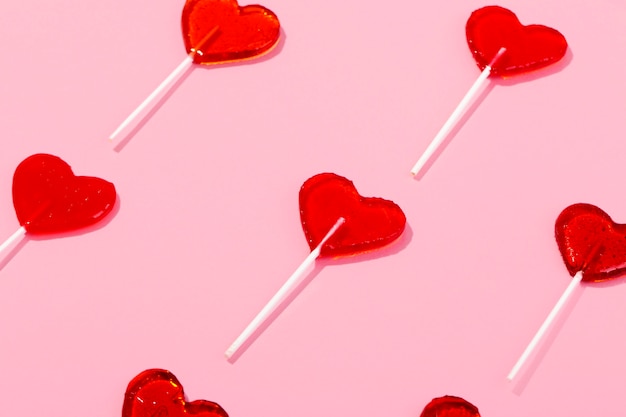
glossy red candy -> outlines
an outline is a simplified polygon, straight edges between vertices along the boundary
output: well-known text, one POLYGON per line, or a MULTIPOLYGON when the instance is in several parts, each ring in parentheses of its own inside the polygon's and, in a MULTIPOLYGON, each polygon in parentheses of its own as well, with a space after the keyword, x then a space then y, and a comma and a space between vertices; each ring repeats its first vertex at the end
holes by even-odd
POLYGON ((340 217, 344 218, 345 222, 321 249, 320 256, 333 257, 354 255, 374 250, 384 246, 399 238, 405 228, 406 218, 400 207, 391 201, 378 198, 360 196, 350 180, 332 173, 321 173, 307 180, 301 188, 299 195, 301 222, 306 238, 311 249, 317 247, 321 241, 340 217))
POLYGON ((481 71, 492 61, 502 46, 507 50, 492 66, 491 74, 502 76, 514 75, 529 72, 552 64, 560 60, 565 54, 568 46, 565 37, 558 31, 549 27, 535 24, 526 26, 522 25, 514 13, 507 9, 497 6, 487 6, 473 12, 467 22, 466 27, 466 36, 469 47, 481 71))
POLYGON ((583 270, 583 281, 601 281, 617 277, 626 274, 626 225, 613 222, 609 215, 594 205, 582 203, 578 203, 570 206, 563 210, 555 222, 555 235, 558 247, 568 270, 572 276, 583 270))
POLYGON ((450 396, 445 396, 443 397, 435 398, 426 406, 420 416, 421 417, 480 417, 478 408, 460 397, 450 396))
POLYGON ((167 370, 157 369, 150 369, 141 373, 130 382, 126 391, 122 411, 122 417, 228 417, 227 413, 216 403, 204 400, 198 400, 191 402, 186 402, 183 387, 174 375, 167 370))
POLYGON ((259 5, 239 6, 236 0, 187 0, 182 13, 182 28, 185 46, 188 53, 198 51, 194 56, 194 62, 201 64, 209 64, 233 61, 254 57, 269 51, 276 43, 279 38, 280 24, 276 15, 268 9, 259 5), (217 33, 206 40, 206 36, 217 26, 217 33))
POLYGON ((12 190, 14 207, 20 224, 31 234, 46 234, 67 232, 93 225, 102 219, 111 212, 116 201, 116 191, 113 184, 99 178, 74 175, 69 165, 58 157, 47 154, 36 154, 27 158, 19 164, 14 173, 12 190))

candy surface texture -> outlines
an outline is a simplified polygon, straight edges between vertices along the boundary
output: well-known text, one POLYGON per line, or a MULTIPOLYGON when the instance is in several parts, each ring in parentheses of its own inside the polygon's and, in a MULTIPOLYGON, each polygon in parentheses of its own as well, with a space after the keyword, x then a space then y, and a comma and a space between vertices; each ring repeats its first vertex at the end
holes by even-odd
POLYGON ((183 387, 174 375, 167 370, 157 369, 150 369, 141 373, 130 382, 126 391, 122 411, 122 417, 228 417, 227 413, 216 403, 204 400, 198 400, 191 402, 186 402, 183 387))
POLYGON ((558 31, 549 27, 535 24, 526 26, 522 25, 514 13, 507 9, 497 6, 487 6, 473 12, 467 22, 466 27, 466 36, 469 47, 480 69, 483 70, 497 54, 501 47, 505 47, 506 51, 492 66, 491 75, 507 76, 525 73, 545 67, 559 61, 565 54, 568 46, 565 37, 558 31))
POLYGON ((321 249, 320 256, 333 257, 354 255, 378 249, 392 242, 401 236, 406 224, 406 218, 400 207, 391 201, 380 198, 360 196, 350 180, 332 173, 323 173, 310 178, 302 186, 299 195, 301 222, 306 238, 311 249, 315 248, 339 218, 343 217, 345 222, 321 249))
POLYGON ((563 210, 555 222, 555 236, 559 250, 571 276, 583 270, 583 281, 601 281, 621 276, 626 273, 626 225, 616 223, 601 209, 591 204, 579 203, 570 206, 563 210))
POLYGON ((100 178, 74 175, 69 165, 58 157, 47 154, 36 154, 27 158, 19 164, 14 173, 12 190, 14 207, 20 224, 31 234, 46 234, 68 232, 90 226, 104 219, 112 210, 116 201, 116 191, 114 185, 100 178))
POLYGON ((227 62, 250 58, 267 52, 275 45, 279 38, 280 30, 280 24, 278 18, 271 10, 259 5, 239 6, 236 0, 187 0, 182 13, 182 28, 184 41, 187 52, 191 53, 197 49, 198 53, 194 53, 194 62, 201 64, 210 64, 227 62), (209 39, 204 38, 217 26, 217 33, 209 39))
POLYGON ((424 409, 420 416, 421 417, 480 417, 478 408, 460 397, 450 396, 443 396, 432 400, 424 409))

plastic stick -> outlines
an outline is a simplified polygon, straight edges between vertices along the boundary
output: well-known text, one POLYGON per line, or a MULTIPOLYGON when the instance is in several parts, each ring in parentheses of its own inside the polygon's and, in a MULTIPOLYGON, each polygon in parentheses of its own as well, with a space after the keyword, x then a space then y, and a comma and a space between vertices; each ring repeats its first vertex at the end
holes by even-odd
POLYGON ((17 229, 14 233, 1 244, 0 245, 0 254, 4 252, 6 249, 10 247, 26 235, 26 230, 22 225, 21 227, 17 229))
POLYGON ((419 173, 437 150, 468 109, 485 82, 491 73, 492 67, 507 49, 502 46, 490 63, 486 66, 452 113, 411 170, 411 174, 415 177, 419 173))
POLYGON ((218 31, 219 27, 216 26, 204 37, 197 48, 192 49, 192 52, 188 55, 185 58, 138 107, 127 117, 109 137, 110 141, 116 141, 119 135, 128 128, 131 124, 136 125, 141 121, 139 120, 135 121, 139 115, 148 113, 158 102, 157 98, 163 96, 187 71, 193 65, 195 54, 201 54, 201 49, 212 36, 218 31))
POLYGON ((304 277, 307 270, 315 261, 319 255, 323 246, 330 237, 337 231, 339 227, 345 223, 345 219, 341 216, 317 246, 311 252, 289 278, 257 315, 224 353, 227 358, 231 358, 266 320, 271 314, 297 286, 304 277))

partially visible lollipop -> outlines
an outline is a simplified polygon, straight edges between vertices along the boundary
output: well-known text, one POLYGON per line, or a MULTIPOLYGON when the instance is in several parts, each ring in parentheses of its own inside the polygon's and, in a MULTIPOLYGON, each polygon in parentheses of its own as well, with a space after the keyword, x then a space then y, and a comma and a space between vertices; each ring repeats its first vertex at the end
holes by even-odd
POLYGON ((226 412, 219 404, 205 400, 197 400, 187 403, 182 385, 171 372, 161 369, 149 369, 136 376, 128 385, 125 395, 122 410, 122 417, 229 417, 226 412))
POLYGON ((468 109, 486 81, 490 76, 505 77, 527 73, 555 63, 565 55, 568 46, 565 37, 555 29, 540 25, 522 25, 514 13, 507 9, 497 6, 487 6, 473 12, 466 23, 466 38, 473 56, 482 72, 411 170, 411 175, 418 175, 468 109))
POLYGON ((271 50, 279 39, 280 25, 278 18, 271 10, 259 5, 239 6, 236 0, 187 0, 182 13, 182 31, 187 55, 178 67, 134 110, 110 136, 110 141, 118 141, 123 131, 128 133, 140 122, 136 120, 141 114, 144 118, 150 111, 176 82, 191 68, 193 63, 206 65, 238 61, 257 57, 271 50))
POLYGON ((116 200, 116 191, 114 185, 100 178, 74 175, 69 165, 57 156, 46 154, 34 154, 22 161, 15 170, 12 189, 14 207, 20 226, 16 232, 0 246, 0 254, 26 234, 35 235, 50 235, 73 231, 91 226, 101 221, 113 210, 116 200))
POLYGON ((581 282, 599 282, 623 276, 626 272, 626 224, 616 224, 602 209, 590 204, 578 203, 565 208, 556 220, 555 235, 558 247, 569 273, 573 278, 561 297, 506 378, 513 380, 539 343, 575 290, 581 282))
POLYGON ((460 397, 446 395, 446 396, 433 399, 424 409, 420 415, 420 417, 480 417, 480 415, 477 407, 460 397))
POLYGON ((302 227, 311 251, 308 256, 273 297, 225 352, 227 358, 233 357, 243 345, 298 285, 306 275, 308 269, 320 256, 333 258, 358 255, 381 248, 393 242, 401 236, 405 228, 406 218, 399 206, 391 201, 380 198, 361 197, 351 181, 334 173, 322 173, 310 178, 302 185, 299 195, 299 203, 302 227))

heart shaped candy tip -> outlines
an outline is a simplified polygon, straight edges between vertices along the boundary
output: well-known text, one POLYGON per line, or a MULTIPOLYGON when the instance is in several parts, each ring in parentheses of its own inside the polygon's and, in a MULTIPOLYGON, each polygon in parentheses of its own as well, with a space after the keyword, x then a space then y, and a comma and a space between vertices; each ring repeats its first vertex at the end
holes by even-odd
POLYGON ((555 63, 564 57, 568 46, 565 37, 555 29, 546 26, 534 24, 525 26, 521 24, 516 15, 510 10, 497 6, 488 6, 477 10, 472 13, 466 24, 466 36, 469 47, 481 71, 490 63, 502 47, 506 48, 504 54, 495 62, 491 64, 491 75, 502 76, 518 75, 539 69, 555 63))
POLYGON ((459 397, 451 396, 445 396, 433 399, 424 409, 419 417, 480 417, 480 415, 477 407, 463 399, 459 397))
POLYGON ((626 225, 615 223, 608 214, 594 205, 583 203, 578 203, 565 208, 558 217, 555 223, 555 236, 558 247, 569 273, 573 276, 579 271, 583 270, 583 281, 592 282, 597 282, 619 277, 626 274, 626 225))
POLYGON ((187 0, 182 12, 182 28, 185 46, 188 53, 193 53, 194 62, 201 64, 212 64, 229 62, 252 58, 269 52, 277 43, 280 33, 280 24, 277 16, 271 10, 259 5, 239 6, 236 0, 187 0), (207 34, 217 27, 217 33, 206 41, 207 34))
POLYGON ((301 221, 305 236, 311 249, 317 247, 324 237, 339 218, 343 217, 346 221, 337 231, 321 248, 320 257, 328 257, 351 256, 375 250, 392 243, 402 235, 406 224, 406 218, 400 207, 392 201, 373 197, 363 197, 359 194, 351 181, 334 173, 322 173, 309 178, 300 188, 299 199, 301 221))
POLYGON ((35 235, 69 232, 93 225, 102 220, 112 211, 116 201, 116 191, 113 184, 99 178, 74 175, 69 165, 57 156, 46 154, 33 154, 20 163, 14 173, 12 190, 14 206, 19 223, 29 233, 35 235))
POLYGON ((226 411, 216 403, 204 400, 198 400, 191 402, 186 402, 183 388, 181 384, 171 372, 161 369, 149 369, 136 376, 128 385, 125 395, 122 410, 122 417, 166 416, 171 417, 228 417, 226 411))

